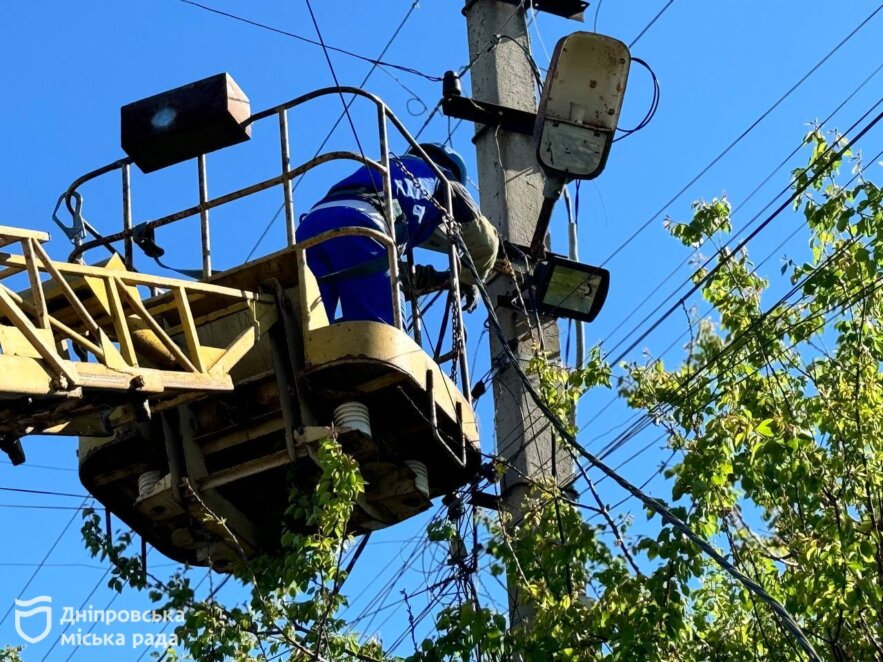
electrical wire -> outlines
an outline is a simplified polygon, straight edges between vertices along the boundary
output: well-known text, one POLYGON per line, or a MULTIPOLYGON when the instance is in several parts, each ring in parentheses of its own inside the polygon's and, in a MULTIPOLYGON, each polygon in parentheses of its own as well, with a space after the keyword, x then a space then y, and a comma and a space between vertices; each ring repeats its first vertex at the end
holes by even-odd
MULTIPOLYGON (((750 327, 739 334, 727 344, 725 348, 682 383, 672 395, 672 401, 676 400, 675 396, 684 391, 689 384, 699 373, 708 372, 712 366, 722 360, 726 353, 733 352, 733 347, 738 348, 740 340, 749 332, 768 319, 770 315, 779 310, 780 306, 798 290, 805 287, 813 276, 817 275, 818 271, 814 271, 794 286, 790 292, 783 297, 763 315, 752 323, 750 327)), ((855 301, 848 302, 844 304, 836 303, 829 308, 824 309, 800 320, 800 325, 831 313, 835 313, 840 308, 852 305, 863 297, 874 292, 883 287, 883 276, 869 286, 865 287, 854 297, 855 301)), ((606 455, 616 451, 629 440, 630 436, 626 436, 605 448, 602 453, 606 455)), ((796 340, 793 344, 775 356, 776 361, 780 359, 800 343, 796 340)), ((757 370, 743 377, 735 383, 736 387, 762 370, 760 366, 757 370)), ((792 308, 799 304, 808 295, 804 294, 793 304, 781 312, 783 316, 792 308)), ((718 395, 715 391, 702 406, 707 406, 716 401, 718 395)), ((725 372, 733 368, 733 363, 725 366, 717 368, 717 372, 725 372)), ((712 378, 697 386, 697 389, 704 389, 712 383, 712 378)), ((851 240, 835 252, 838 254, 855 241, 851 240)), ((693 394, 686 392, 680 400, 684 400, 693 394)), ((834 259, 833 254, 822 263, 825 264, 834 259)), ((675 406, 678 402, 672 402, 671 406, 675 406)), ((655 414, 661 413, 661 407, 655 414)))
POLYGON ((86 495, 43 490, 28 489, 22 488, 0 487, 0 491, 5 492, 40 495, 54 496, 74 498, 87 500, 91 498, 90 496, 86 495))
POLYGON ((629 49, 632 49, 637 43, 670 7, 673 4, 674 0, 669 0, 662 8, 641 31, 629 44, 629 49))
POLYGON ((425 73, 415 68, 368 57, 351 51, 324 43, 320 36, 318 41, 262 23, 190 0, 178 0, 181 2, 224 17, 285 36, 295 39, 302 42, 321 47, 325 50, 337 52, 362 61, 370 63, 376 66, 387 67, 417 76, 433 82, 441 82, 444 78, 425 73))
POLYGON ((634 57, 630 60, 646 69, 650 74, 653 84, 653 94, 649 108, 642 120, 633 129, 624 129, 616 128, 624 134, 613 139, 613 142, 617 142, 630 136, 646 127, 653 119, 657 113, 660 101, 660 86, 659 81, 655 73, 648 63, 642 59, 634 57))
POLYGON ((596 33, 598 32, 598 22, 600 11, 603 1, 604 0, 598 0, 593 20, 593 26, 592 31, 596 33))
MULTIPOLYGON (((305 0, 306 5, 315 29, 334 83, 337 88, 341 87, 338 77, 330 56, 329 49, 326 44, 314 12, 311 0, 305 0)), ((363 162, 366 161, 364 150, 353 120, 349 110, 349 106, 341 90, 339 94, 346 116, 363 162)), ((377 190, 372 177, 371 179, 376 193, 377 190)), ((191 0, 181 0, 189 2, 191 0)))
MULTIPOLYGON (((110 574, 112 570, 112 565, 106 569, 104 573, 95 584, 80 606, 78 610, 82 611, 110 574)), ((42 662, 45 662, 61 641, 62 637, 67 633, 73 622, 68 622, 42 658, 42 662)), ((79 646, 72 651, 71 656, 74 654, 79 646)))
POLYGON ((849 41, 883 9, 882 4, 871 13, 794 84, 732 141, 669 200, 644 222, 625 240, 604 259, 600 266, 605 266, 646 229, 671 205, 677 200, 694 184, 720 161, 743 140, 780 105, 826 62, 849 41))
MULTIPOLYGON (((77 473, 77 470, 69 467, 62 467, 28 463, 24 464, 19 466, 22 468, 36 469, 69 472, 77 473)), ((0 459, 0 464, 4 464, 14 466, 12 462, 4 459, 0 459)))
MULTIPOLYGON (((19 598, 25 593, 46 563, 65 535, 77 519, 82 509, 90 498, 84 498, 80 509, 73 514, 54 541, 23 587, 18 593, 19 598)), ((14 607, 14 602, 8 608, 0 620, 0 625, 6 622, 14 607)))
MULTIPOLYGON (((220 583, 217 587, 211 589, 206 601, 211 600, 219 593, 230 579, 230 575, 227 575, 220 583)), ((212 570, 208 569, 202 578, 193 589, 194 595, 205 582, 211 577, 212 570)), ((140 662, 149 652, 149 648, 145 648, 141 655, 137 658, 136 662, 140 662)), ((172 623, 166 622, 160 631, 160 635, 166 632, 172 623)))
MULTIPOLYGON (((700 272, 696 272, 697 278, 685 294, 658 318, 634 341, 613 360, 612 364, 617 364, 626 356, 689 298, 714 276, 723 266, 729 262, 729 257, 738 253, 755 237, 786 209, 824 173, 826 164, 822 164, 813 175, 791 193, 786 200, 782 203, 741 241, 734 247, 728 250, 728 255, 723 256, 721 250, 703 264, 703 269, 717 256, 722 257, 716 266, 707 271, 703 277, 698 278, 700 272)), ((883 117, 883 113, 880 113, 856 135, 850 143, 839 150, 827 161, 830 163, 839 160, 848 149, 856 143, 876 125, 883 117)), ((818 163, 819 159, 826 158, 832 146, 813 162, 818 163)))
MULTIPOLYGON (((681 392, 685 391, 689 383, 723 359, 723 357, 739 348, 741 339, 760 325, 766 322, 771 315, 778 311, 781 305, 802 288, 806 286, 809 281, 818 274, 820 269, 833 261, 840 253, 857 240, 852 238, 831 255, 827 257, 810 273, 794 284, 790 291, 731 340, 701 367, 691 373, 678 387, 671 395, 671 401, 681 392)), ((611 452, 615 450, 650 424, 663 410, 663 406, 657 406, 642 416, 640 421, 634 424, 630 430, 624 433, 607 447, 611 452)), ((698 388, 708 386, 707 382, 698 388)), ((787 314, 787 309, 781 314, 787 314)))
MULTIPOLYGON (((721 261, 711 270, 705 270, 715 259, 723 255, 726 250, 731 257, 742 249, 808 188, 808 182, 793 190, 788 199, 754 229, 742 243, 730 248, 730 243, 755 223, 778 198, 792 189, 797 179, 796 175, 790 183, 746 224, 709 258, 667 298, 661 302, 616 345, 607 351, 607 355, 614 352, 671 299, 683 285, 689 285, 689 290, 647 329, 625 350, 610 363, 615 366, 642 341, 648 336, 697 291, 728 262, 729 257, 721 261)), ((882 97, 846 130, 843 135, 827 147, 822 154, 818 155, 808 167, 807 171, 821 164, 810 182, 814 182, 828 164, 840 159, 850 145, 845 146, 834 157, 828 158, 836 146, 883 102, 882 97)), ((882 113, 860 131, 853 141, 857 141, 880 121, 882 113)), ((577 286, 561 300, 565 301, 578 290, 577 286)))
MULTIPOLYGON (((378 57, 361 81, 359 87, 364 87, 378 68, 378 64, 399 36, 407 23, 419 6, 419 0, 414 1, 382 49, 378 57)), ((247 255, 244 262, 249 262, 280 216, 286 206, 283 202, 279 207, 264 228, 247 255)), ((346 106, 346 110, 341 113, 313 155, 313 160, 318 156, 330 140, 340 124, 346 117, 347 111, 356 99, 351 99, 346 106)), ((306 175, 304 172, 294 183, 292 187, 292 193, 296 192, 306 175)), ((415 94, 408 89, 408 93, 415 94)))
MULTIPOLYGON (((632 306, 626 317, 616 324, 616 330, 601 342, 602 346, 607 344, 614 333, 619 330, 658 292, 677 274, 679 270, 689 263, 692 258, 705 244, 707 240, 703 240, 693 253, 684 258, 669 274, 658 283, 654 287, 636 306, 632 306)), ((776 166, 754 188, 733 210, 730 215, 731 217, 735 215, 762 190, 765 185, 806 145, 805 140, 801 139, 800 143, 776 166)), ((883 64, 880 64, 823 120, 818 125, 821 129, 876 76, 883 68, 883 64)))
POLYGON ((70 511, 82 511, 82 508, 73 506, 60 506, 42 505, 20 504, 0 504, 0 508, 7 509, 39 510, 70 511))
MULTIPOLYGON (((403 547, 404 549, 413 544, 413 548, 397 569, 392 578, 385 583, 374 595, 372 599, 354 619, 350 619, 351 628, 365 619, 370 618, 385 609, 384 605, 386 599, 392 592, 396 584, 410 569, 416 563, 419 553, 424 549, 422 545, 425 539, 425 533, 421 533, 412 537, 403 547)), ((438 521, 443 510, 440 506, 429 522, 438 521)), ((351 608, 366 592, 362 592, 352 599, 350 604, 351 608)), ((365 629, 369 628, 373 621, 370 621, 365 629)))

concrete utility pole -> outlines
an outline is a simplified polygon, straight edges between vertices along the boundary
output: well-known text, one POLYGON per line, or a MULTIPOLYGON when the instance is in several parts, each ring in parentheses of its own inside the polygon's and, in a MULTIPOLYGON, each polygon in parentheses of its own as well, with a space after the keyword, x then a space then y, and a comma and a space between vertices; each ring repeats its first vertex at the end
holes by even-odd
MULTIPOLYGON (((466 13, 471 61, 472 97, 479 100, 533 112, 537 109, 535 80, 526 51, 530 48, 524 7, 496 0, 475 0, 467 3, 466 13), (486 52, 498 40, 496 48, 486 52)), ((530 243, 542 203, 544 178, 538 167, 532 137, 478 125, 475 139, 477 154, 481 209, 506 239, 525 246, 530 243)), ((516 520, 522 512, 529 483, 525 476, 533 479, 551 475, 552 434, 546 420, 533 404, 514 371, 508 368, 496 377, 494 388, 497 451, 511 466, 502 483, 503 506, 516 520)), ((532 334, 524 313, 498 306, 497 311, 507 338, 519 340, 515 352, 518 357, 529 361, 539 340, 537 333, 532 334)), ((542 340, 546 350, 556 359, 560 350, 558 325, 553 319, 543 323, 542 340)), ((572 473, 572 466, 567 454, 559 451, 557 464, 559 484, 567 483, 572 473)), ((529 609, 521 609, 519 597, 510 592, 510 620, 513 625, 522 621, 529 609)), ((512 281, 501 277, 489 289, 493 299, 512 290, 512 281)), ((501 355, 501 347, 493 332, 489 337, 492 357, 501 355)))

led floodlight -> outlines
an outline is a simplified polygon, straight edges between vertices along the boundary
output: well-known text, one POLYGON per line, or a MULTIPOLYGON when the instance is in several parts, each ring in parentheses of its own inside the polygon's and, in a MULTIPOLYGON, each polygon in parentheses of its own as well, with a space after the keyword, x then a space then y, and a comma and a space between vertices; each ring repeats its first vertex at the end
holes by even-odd
POLYGON ((578 321, 591 322, 596 318, 605 303, 609 289, 610 275, 607 270, 573 261, 557 255, 549 255, 548 259, 538 264, 534 274, 538 310, 545 315, 558 318, 562 317, 578 321))

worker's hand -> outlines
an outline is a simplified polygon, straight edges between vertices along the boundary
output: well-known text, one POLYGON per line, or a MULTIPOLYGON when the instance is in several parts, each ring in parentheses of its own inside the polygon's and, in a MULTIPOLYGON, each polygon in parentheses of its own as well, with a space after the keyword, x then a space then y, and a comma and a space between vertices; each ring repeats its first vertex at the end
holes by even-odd
POLYGON ((418 296, 443 289, 449 287, 450 275, 447 270, 441 271, 437 271, 430 265, 414 265, 413 289, 418 296))
POLYGON ((480 293, 478 288, 475 284, 469 285, 461 283, 461 295, 463 299, 463 310, 468 313, 474 312, 477 308, 480 297, 480 293))

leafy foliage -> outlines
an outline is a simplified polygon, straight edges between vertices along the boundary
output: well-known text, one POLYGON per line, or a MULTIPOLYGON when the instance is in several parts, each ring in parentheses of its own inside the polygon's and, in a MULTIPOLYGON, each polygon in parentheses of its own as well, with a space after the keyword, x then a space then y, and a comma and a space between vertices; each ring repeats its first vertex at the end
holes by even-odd
MULTIPOLYGON (((667 474, 673 480, 672 497, 686 504, 684 513, 692 527, 728 550, 732 561, 787 607, 831 659, 871 659, 881 655, 883 579, 883 481, 880 476, 883 381, 880 376, 883 255, 883 212, 879 187, 856 173, 849 186, 838 184, 838 162, 832 162, 824 136, 816 130, 807 138, 813 147, 813 160, 826 170, 796 201, 811 231, 811 259, 804 264, 784 263, 793 290, 764 310, 760 299, 769 284, 757 275, 746 251, 720 254, 715 272, 700 272, 695 277, 717 318, 700 323, 683 366, 667 371, 661 361, 627 366, 629 376, 622 390, 632 406, 657 412, 659 424, 668 429, 670 446, 683 457, 667 474)), ((740 659, 795 657, 793 644, 761 605, 689 547, 679 547, 672 531, 664 525, 656 540, 645 540, 638 546, 651 559, 661 559, 672 572, 675 590, 690 598, 669 628, 676 626, 682 659, 703 659, 710 656, 740 659)), ((700 237, 714 242, 730 223, 722 218, 729 208, 717 201, 699 205, 691 224, 671 227, 672 234, 691 246, 700 237)), ((795 173, 796 187, 806 186, 814 173, 802 169, 795 173)))
POLYGON ((22 662, 21 653, 21 648, 17 648, 8 646, 7 647, 0 649, 0 662, 22 662))

